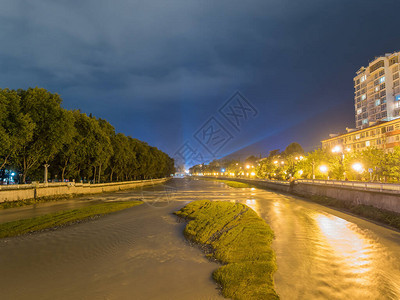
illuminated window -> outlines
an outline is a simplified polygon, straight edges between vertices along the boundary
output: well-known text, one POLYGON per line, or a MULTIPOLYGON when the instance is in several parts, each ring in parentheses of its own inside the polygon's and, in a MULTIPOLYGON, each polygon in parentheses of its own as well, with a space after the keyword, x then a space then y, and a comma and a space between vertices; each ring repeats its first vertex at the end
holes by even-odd
POLYGON ((361 82, 364 82, 366 79, 366 75, 363 75, 361 78, 361 82))
POLYGON ((362 113, 362 109, 358 109, 357 112, 357 114, 361 114, 362 113))
POLYGON ((365 124, 368 124, 368 119, 363 119, 362 122, 363 126, 365 124))
POLYGON ((379 99, 375 101, 375 106, 377 106, 381 104, 381 103, 380 99, 379 99))
POLYGON ((375 89, 376 92, 379 91, 379 86, 376 86, 375 89))
POLYGON ((380 78, 379 81, 381 83, 385 82, 385 76, 384 76, 380 78))
POLYGON ((366 94, 364 94, 361 96, 361 100, 365 100, 366 98, 366 94))
POLYGON ((400 95, 397 95, 395 99, 396 101, 400 101, 400 95))

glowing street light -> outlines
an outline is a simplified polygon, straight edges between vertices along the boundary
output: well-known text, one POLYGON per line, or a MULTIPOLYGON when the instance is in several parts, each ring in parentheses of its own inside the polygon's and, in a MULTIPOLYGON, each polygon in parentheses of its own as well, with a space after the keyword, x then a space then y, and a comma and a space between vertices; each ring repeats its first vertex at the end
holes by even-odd
POLYGON ((338 153, 342 152, 342 147, 340 145, 336 145, 333 149, 332 147, 332 152, 334 153, 338 153))
POLYGON ((250 165, 246 165, 246 168, 249 169, 250 169, 250 165))
POLYGON ((274 161, 274 164, 278 164, 278 161, 274 161))
POLYGON ((321 165, 319 168, 319 169, 322 173, 326 173, 328 171, 328 167, 324 165, 321 165))
POLYGON ((361 163, 354 163, 352 166, 353 170, 354 170, 359 173, 362 173, 363 169, 363 167, 361 163))

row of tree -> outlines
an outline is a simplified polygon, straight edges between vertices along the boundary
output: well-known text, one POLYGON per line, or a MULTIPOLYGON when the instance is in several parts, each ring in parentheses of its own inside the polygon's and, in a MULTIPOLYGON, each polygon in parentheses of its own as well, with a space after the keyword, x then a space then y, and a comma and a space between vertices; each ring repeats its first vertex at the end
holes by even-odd
POLYGON ((190 170, 194 174, 212 174, 217 173, 221 175, 251 177, 276 180, 287 180, 291 178, 349 180, 355 180, 391 182, 400 182, 400 147, 395 147, 392 152, 386 152, 383 150, 370 147, 363 151, 354 152, 354 151, 349 152, 343 149, 334 152, 330 149, 319 149, 306 153, 298 143, 292 143, 282 153, 278 150, 274 150, 270 152, 268 157, 258 159, 252 155, 243 162, 232 160, 229 161, 223 160, 214 161, 207 165, 199 165, 195 166, 190 170))
MULTIPOLYGON (((270 151, 268 158, 257 158, 256 156, 252 155, 248 157, 243 161, 224 159, 215 160, 207 164, 202 164, 196 165, 188 170, 193 174, 213 174, 215 173, 233 176, 254 176, 265 177, 265 176, 262 170, 267 166, 267 164, 275 162, 280 157, 280 164, 283 158, 293 157, 293 160, 296 156, 300 156, 305 152, 298 143, 292 143, 282 152, 278 149, 270 151)), ((269 170, 265 169, 265 173, 270 173, 269 170)))
POLYGON ((24 182, 28 179, 33 180, 43 180, 43 166, 47 165, 52 178, 65 179, 85 180, 94 182, 115 181, 157 178, 167 176, 174 172, 174 161, 168 155, 144 142, 116 132, 113 126, 105 120, 81 113, 78 109, 72 111, 61 108, 61 97, 42 88, 30 88, 26 90, 18 90, 0 89, 0 169, 9 168, 16 169, 21 176, 20 181, 24 182))

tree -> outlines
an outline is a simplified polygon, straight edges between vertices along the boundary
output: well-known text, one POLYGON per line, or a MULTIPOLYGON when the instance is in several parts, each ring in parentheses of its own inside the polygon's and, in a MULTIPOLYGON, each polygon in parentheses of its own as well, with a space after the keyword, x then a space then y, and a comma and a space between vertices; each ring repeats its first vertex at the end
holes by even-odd
POLYGON ((399 166, 400 158, 400 147, 396 146, 395 148, 394 146, 393 152, 388 153, 386 156, 386 167, 384 171, 385 175, 390 177, 392 182, 393 179, 396 179, 397 183, 400 179, 400 164, 399 166))
POLYGON ((22 182, 25 182, 28 175, 32 178, 39 179, 43 177, 42 164, 50 165, 50 171, 56 176, 60 175, 62 181, 66 178, 86 179, 100 182, 106 178, 112 181, 115 173, 118 180, 155 178, 166 176, 174 172, 174 160, 158 149, 150 146, 146 143, 121 134, 116 134, 113 126, 104 119, 97 119, 93 116, 84 114, 79 111, 67 111, 61 107, 62 100, 58 94, 53 94, 41 88, 30 88, 26 90, 15 91, 6 89, 0 91, 0 170, 7 164, 16 165, 23 174, 22 182))
POLYGON ((330 153, 329 153, 323 149, 317 149, 313 151, 308 153, 307 154, 304 158, 305 159, 300 160, 298 164, 298 169, 303 171, 303 177, 311 179, 318 178, 324 178, 325 174, 321 173, 319 167, 323 165, 329 165, 330 155, 330 153))
POLYGON ((30 88, 27 90, 18 90, 18 93, 21 98, 21 109, 22 113, 27 115, 32 121, 35 127, 32 138, 29 142, 23 146, 16 156, 16 163, 22 171, 23 175, 22 181, 25 182, 28 172, 32 169, 44 163, 48 164, 55 156, 65 144, 69 142, 72 137, 71 133, 72 131, 73 121, 68 113, 61 106, 62 100, 58 94, 53 94, 41 88, 30 88))
POLYGON ((271 158, 277 156, 281 155, 280 154, 280 149, 277 149, 273 150, 269 152, 269 156, 267 157, 271 158))
POLYGON ((293 142, 287 146, 285 150, 282 154, 284 156, 296 155, 300 155, 304 154, 304 151, 300 144, 293 142))
POLYGON ((125 168, 129 165, 130 161, 128 160, 133 159, 132 151, 131 151, 128 137, 121 133, 119 133, 111 138, 111 143, 113 150, 113 154, 110 158, 109 171, 110 181, 113 181, 114 174, 118 175, 117 176, 117 180, 124 177, 125 168))
POLYGON ((10 158, 28 144, 32 139, 35 126, 30 117, 22 112, 20 104, 21 99, 20 98, 16 91, 7 89, 0 89, 0 163, 0 170, 9 162, 10 158))
POLYGON ((278 169, 278 164, 274 163, 274 161, 275 161, 273 157, 269 158, 266 158, 259 162, 259 165, 256 166, 256 173, 257 177, 261 178, 265 178, 272 179, 277 177, 278 169))
POLYGON ((258 159, 256 156, 252 155, 248 157, 247 157, 245 161, 246 164, 253 165, 253 166, 256 165, 256 162, 258 159))

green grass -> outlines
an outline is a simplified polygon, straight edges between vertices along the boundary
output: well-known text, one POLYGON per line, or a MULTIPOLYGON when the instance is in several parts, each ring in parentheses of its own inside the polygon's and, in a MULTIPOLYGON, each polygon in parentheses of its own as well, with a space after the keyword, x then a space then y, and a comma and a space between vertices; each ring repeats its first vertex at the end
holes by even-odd
POLYGON ((203 180, 211 181, 215 181, 224 183, 229 186, 235 188, 248 188, 253 187, 252 185, 245 183, 233 181, 227 180, 218 179, 208 178, 200 178, 203 180))
POLYGON ((36 204, 38 203, 42 203, 62 200, 69 199, 73 196, 71 195, 61 195, 63 196, 58 196, 44 197, 36 199, 30 199, 11 201, 5 201, 0 203, 0 209, 5 209, 19 207, 36 204))
POLYGON ((202 244, 207 251, 207 257, 216 259, 224 265, 213 272, 213 279, 221 285, 223 296, 235 299, 280 299, 274 289, 273 274, 276 270, 275 256, 271 246, 274 235, 270 227, 250 208, 243 204, 227 202, 212 202, 208 200, 193 201, 174 214, 178 216, 190 220, 184 230, 185 237, 192 242, 202 244))
POLYGON ((131 207, 142 204, 141 201, 129 201, 124 202, 110 202, 92 205, 78 209, 63 211, 44 215, 33 218, 14 221, 0 224, 0 238, 15 236, 51 228, 72 224, 78 221, 89 219, 96 216, 100 216, 131 207))

